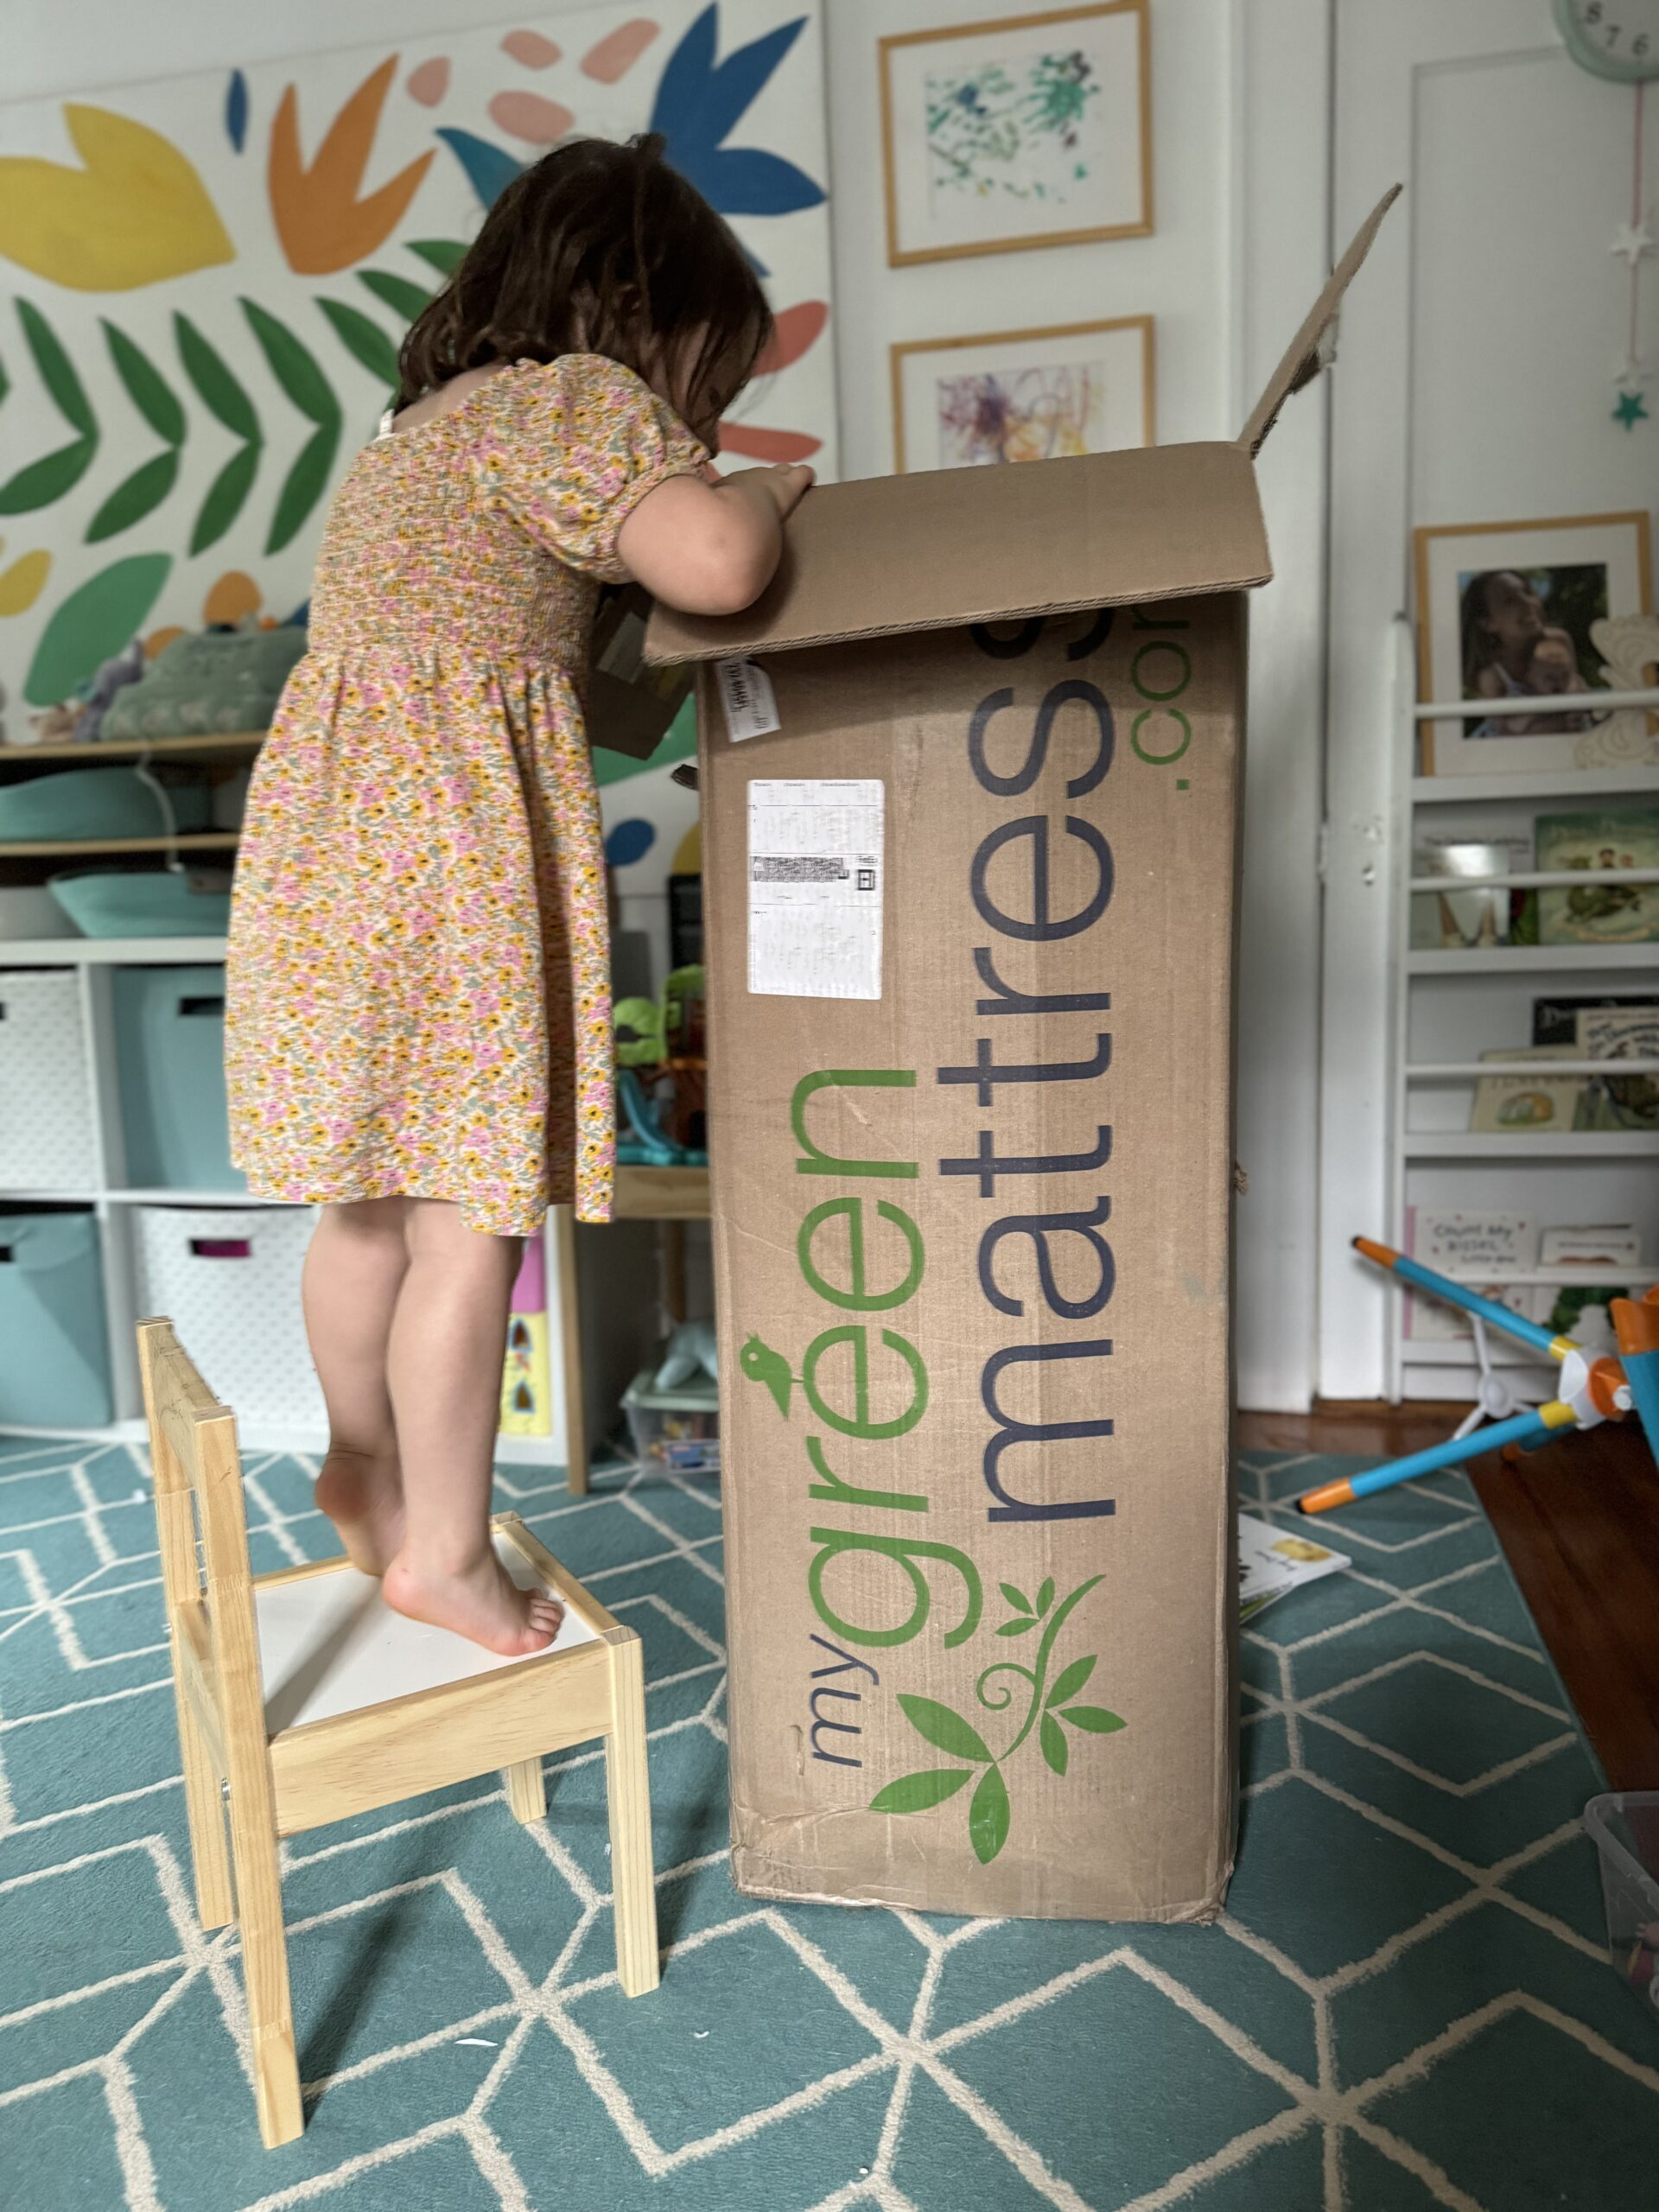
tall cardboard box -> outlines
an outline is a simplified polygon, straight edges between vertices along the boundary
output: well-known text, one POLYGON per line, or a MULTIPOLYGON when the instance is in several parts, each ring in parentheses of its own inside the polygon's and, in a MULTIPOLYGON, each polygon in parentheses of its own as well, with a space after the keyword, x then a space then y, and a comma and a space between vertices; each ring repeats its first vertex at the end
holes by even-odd
POLYGON ((1218 1911, 1232 1864, 1236 1789, 1235 1586, 1230 1318, 1233 964, 1248 590, 1271 575, 1252 457, 1284 397, 1320 365, 1322 336, 1382 213, 1378 207, 1300 333, 1240 441, 854 483, 813 492, 791 523, 785 569, 754 610, 721 622, 656 613, 647 654, 699 668, 716 1271, 728 1586, 733 1874, 749 1893, 986 1914, 1202 1920, 1218 1911))

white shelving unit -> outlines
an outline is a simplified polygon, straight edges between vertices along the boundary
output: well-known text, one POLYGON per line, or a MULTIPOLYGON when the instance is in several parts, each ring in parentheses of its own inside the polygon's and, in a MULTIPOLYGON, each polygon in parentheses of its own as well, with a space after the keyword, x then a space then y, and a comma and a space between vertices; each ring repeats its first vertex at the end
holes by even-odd
MULTIPOLYGON (((1403 617, 1395 626, 1395 723, 1408 771, 1400 779, 1395 834, 1392 1090, 1389 1241, 1406 1248, 1408 1210, 1414 1206, 1485 1208, 1528 1214, 1538 1224, 1635 1221, 1642 1231, 1646 1275, 1659 1275, 1659 1135, 1632 1131, 1510 1135, 1471 1133, 1467 1123, 1479 1075, 1538 1070, 1536 1062, 1482 1060, 1481 1052, 1530 1044, 1532 999, 1543 993, 1584 997, 1659 990, 1659 944, 1498 947, 1443 951, 1410 948, 1411 894, 1447 888, 1452 879, 1415 877, 1411 865, 1420 811, 1432 810, 1435 825, 1481 842, 1530 826, 1541 802, 1659 800, 1659 767, 1424 779, 1411 773, 1420 723, 1535 710, 1535 701, 1416 702, 1413 632, 1403 617)), ((1406 1298, 1396 1293, 1389 1301, 1388 1370, 1391 1398, 1473 1396, 1478 1374, 1473 1344, 1406 1338, 1406 1298)), ((1543 888, 1599 880, 1655 882, 1659 874, 1649 869, 1598 877, 1532 872, 1455 880, 1455 888, 1543 888)), ((1541 1286, 1605 1282, 1606 1268, 1563 1267, 1488 1272, 1481 1281, 1541 1286)), ((1522 1347, 1491 1340, 1493 1363, 1517 1370, 1516 1385, 1526 1395, 1546 1395, 1552 1370, 1532 1362, 1522 1347)), ((1597 696, 1597 706, 1659 709, 1659 690, 1597 696)), ((1560 1060, 1550 1073, 1606 1072, 1607 1063, 1560 1060)), ((1659 1060, 1619 1061, 1620 1074, 1659 1073, 1659 1060)))
MULTIPOLYGON (((116 1418, 107 1427, 33 1429, 0 1427, 0 1433, 121 1443, 139 1441, 144 1433, 134 1349, 137 1295, 131 1214, 137 1205, 245 1208, 263 1204, 243 1192, 134 1187, 128 1180, 115 1059, 114 974, 122 966, 219 965, 226 957, 225 941, 213 937, 151 939, 0 940, 0 970, 74 969, 79 978, 80 1014, 93 1092, 96 1179, 72 1189, 0 1188, 0 1212, 19 1205, 63 1204, 90 1208, 98 1221, 105 1287, 105 1317, 116 1418)), ((557 1366, 557 1322, 550 1312, 554 1398, 550 1436, 499 1438, 496 1455, 501 1462, 557 1469, 564 1457, 557 1366)), ((327 1442, 321 1429, 244 1423, 243 1442, 251 1449, 315 1452, 327 1442)), ((558 1274, 550 1216, 546 1272, 551 1297, 558 1274)))

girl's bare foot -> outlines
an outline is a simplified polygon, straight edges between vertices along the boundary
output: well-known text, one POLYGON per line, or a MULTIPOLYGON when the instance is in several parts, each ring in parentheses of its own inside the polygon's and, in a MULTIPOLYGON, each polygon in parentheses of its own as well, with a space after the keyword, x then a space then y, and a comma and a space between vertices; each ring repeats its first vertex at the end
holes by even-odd
POLYGON ((475 1562, 460 1572, 440 1573, 414 1563, 404 1552, 393 1560, 385 1573, 383 1593, 388 1605, 405 1616, 450 1630, 503 1656, 528 1656, 550 1647, 556 1637, 564 1611, 562 1601, 538 1589, 524 1590, 514 1583, 492 1548, 475 1562))
POLYGON ((315 1485, 315 1504, 333 1522, 354 1566, 369 1575, 382 1576, 402 1547, 404 1535, 404 1504, 401 1475, 395 1453, 374 1454, 339 1447, 331 1449, 323 1461, 315 1485))

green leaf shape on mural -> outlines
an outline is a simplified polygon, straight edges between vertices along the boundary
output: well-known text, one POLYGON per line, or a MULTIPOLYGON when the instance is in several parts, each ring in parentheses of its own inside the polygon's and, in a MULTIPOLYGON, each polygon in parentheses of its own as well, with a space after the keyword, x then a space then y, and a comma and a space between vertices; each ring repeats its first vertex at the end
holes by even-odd
POLYGON ((10 389, 10 379, 3 359, 0 359, 0 403, 3 403, 10 389))
POLYGON ((1049 1709, 1067 1703, 1082 1688, 1096 1664, 1096 1655, 1090 1655, 1077 1660, 1065 1669, 1048 1694, 1046 1704, 1049 1709))
POLYGON ((30 705, 46 707, 67 699, 109 658, 123 651, 139 632, 160 594, 173 564, 167 553, 148 553, 119 559, 83 582, 56 607, 41 634, 24 684, 24 698, 30 705))
POLYGON ((179 470, 179 452, 170 447, 137 468, 110 493, 92 518, 86 533, 86 543, 99 543, 131 526, 157 507, 173 490, 179 470))
POLYGON ((315 302, 345 346, 356 359, 383 384, 395 388, 400 382, 397 348, 381 327, 359 310, 346 302, 328 298, 319 298, 315 302))
POLYGON ((930 1809, 950 1797, 972 1777, 973 1768, 940 1768, 914 1771, 885 1786, 871 1802, 869 1809, 899 1815, 930 1809))
POLYGON ((192 529, 189 550, 194 557, 226 534, 236 519, 253 486, 263 447, 263 430, 249 395, 213 346, 181 312, 173 317, 175 342, 187 374, 206 407, 223 426, 245 442, 219 470, 203 500, 192 529))
POLYGON ((952 1757, 978 1763, 990 1761, 992 1754, 973 1726, 950 1708, 917 1694, 899 1694, 898 1703, 923 1739, 952 1757))
POLYGON ((267 554, 279 551, 291 541, 326 489, 337 453, 344 420, 339 401, 314 355, 290 330, 256 302, 245 297, 239 302, 274 377, 296 407, 318 426, 291 466, 280 491, 264 548, 267 554))
POLYGON ((48 505, 65 496, 84 476, 94 460, 99 444, 99 428, 77 372, 46 318, 29 301, 20 298, 15 302, 29 351, 47 391, 77 435, 73 441, 20 467, 0 488, 0 514, 22 513, 48 505))
POLYGON ((398 315, 406 324, 413 321, 429 304, 432 296, 429 290, 410 280, 389 272, 375 270, 360 270, 356 272, 359 282, 368 289, 398 315))
POLYGON ((1103 1707, 1074 1705, 1060 1709, 1059 1717, 1076 1727, 1092 1733, 1109 1733, 1122 1729, 1127 1724, 1121 1717, 1103 1707))
POLYGON ((175 448, 183 442, 186 433, 186 417, 178 398, 143 350, 124 332, 106 319, 99 318, 117 372, 135 407, 164 443, 175 448))
POLYGON ((408 249, 420 257, 441 274, 447 276, 458 267, 469 248, 465 241, 441 239, 405 240, 408 249))
POLYGON ((969 1807, 969 1839, 976 1854, 982 1864, 989 1864, 999 1854, 1007 1840, 1010 1824, 1010 1806, 1007 1790, 1000 1770, 993 1764, 982 1772, 969 1807))
POLYGON ((1039 1739, 1042 1754, 1048 1765, 1056 1775, 1064 1777, 1067 1770, 1069 1758, 1068 1742, 1064 1731, 1050 1713, 1045 1713, 1040 1721, 1039 1739))

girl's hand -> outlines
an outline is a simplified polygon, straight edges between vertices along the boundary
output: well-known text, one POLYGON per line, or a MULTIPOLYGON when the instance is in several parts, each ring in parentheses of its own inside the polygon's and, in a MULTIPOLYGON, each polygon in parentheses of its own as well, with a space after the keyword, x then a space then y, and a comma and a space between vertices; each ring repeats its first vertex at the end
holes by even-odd
POLYGON ((617 549, 630 574, 664 604, 689 613, 714 615, 734 613, 750 606, 767 586, 778 567, 784 546, 783 522, 813 482, 813 471, 802 464, 742 470, 712 485, 698 474, 670 478, 649 492, 621 524, 617 549))
POLYGON ((779 520, 785 519, 794 509, 815 480, 813 469, 806 464, 789 464, 736 471, 721 480, 723 486, 747 493, 762 494, 772 500, 779 520))

